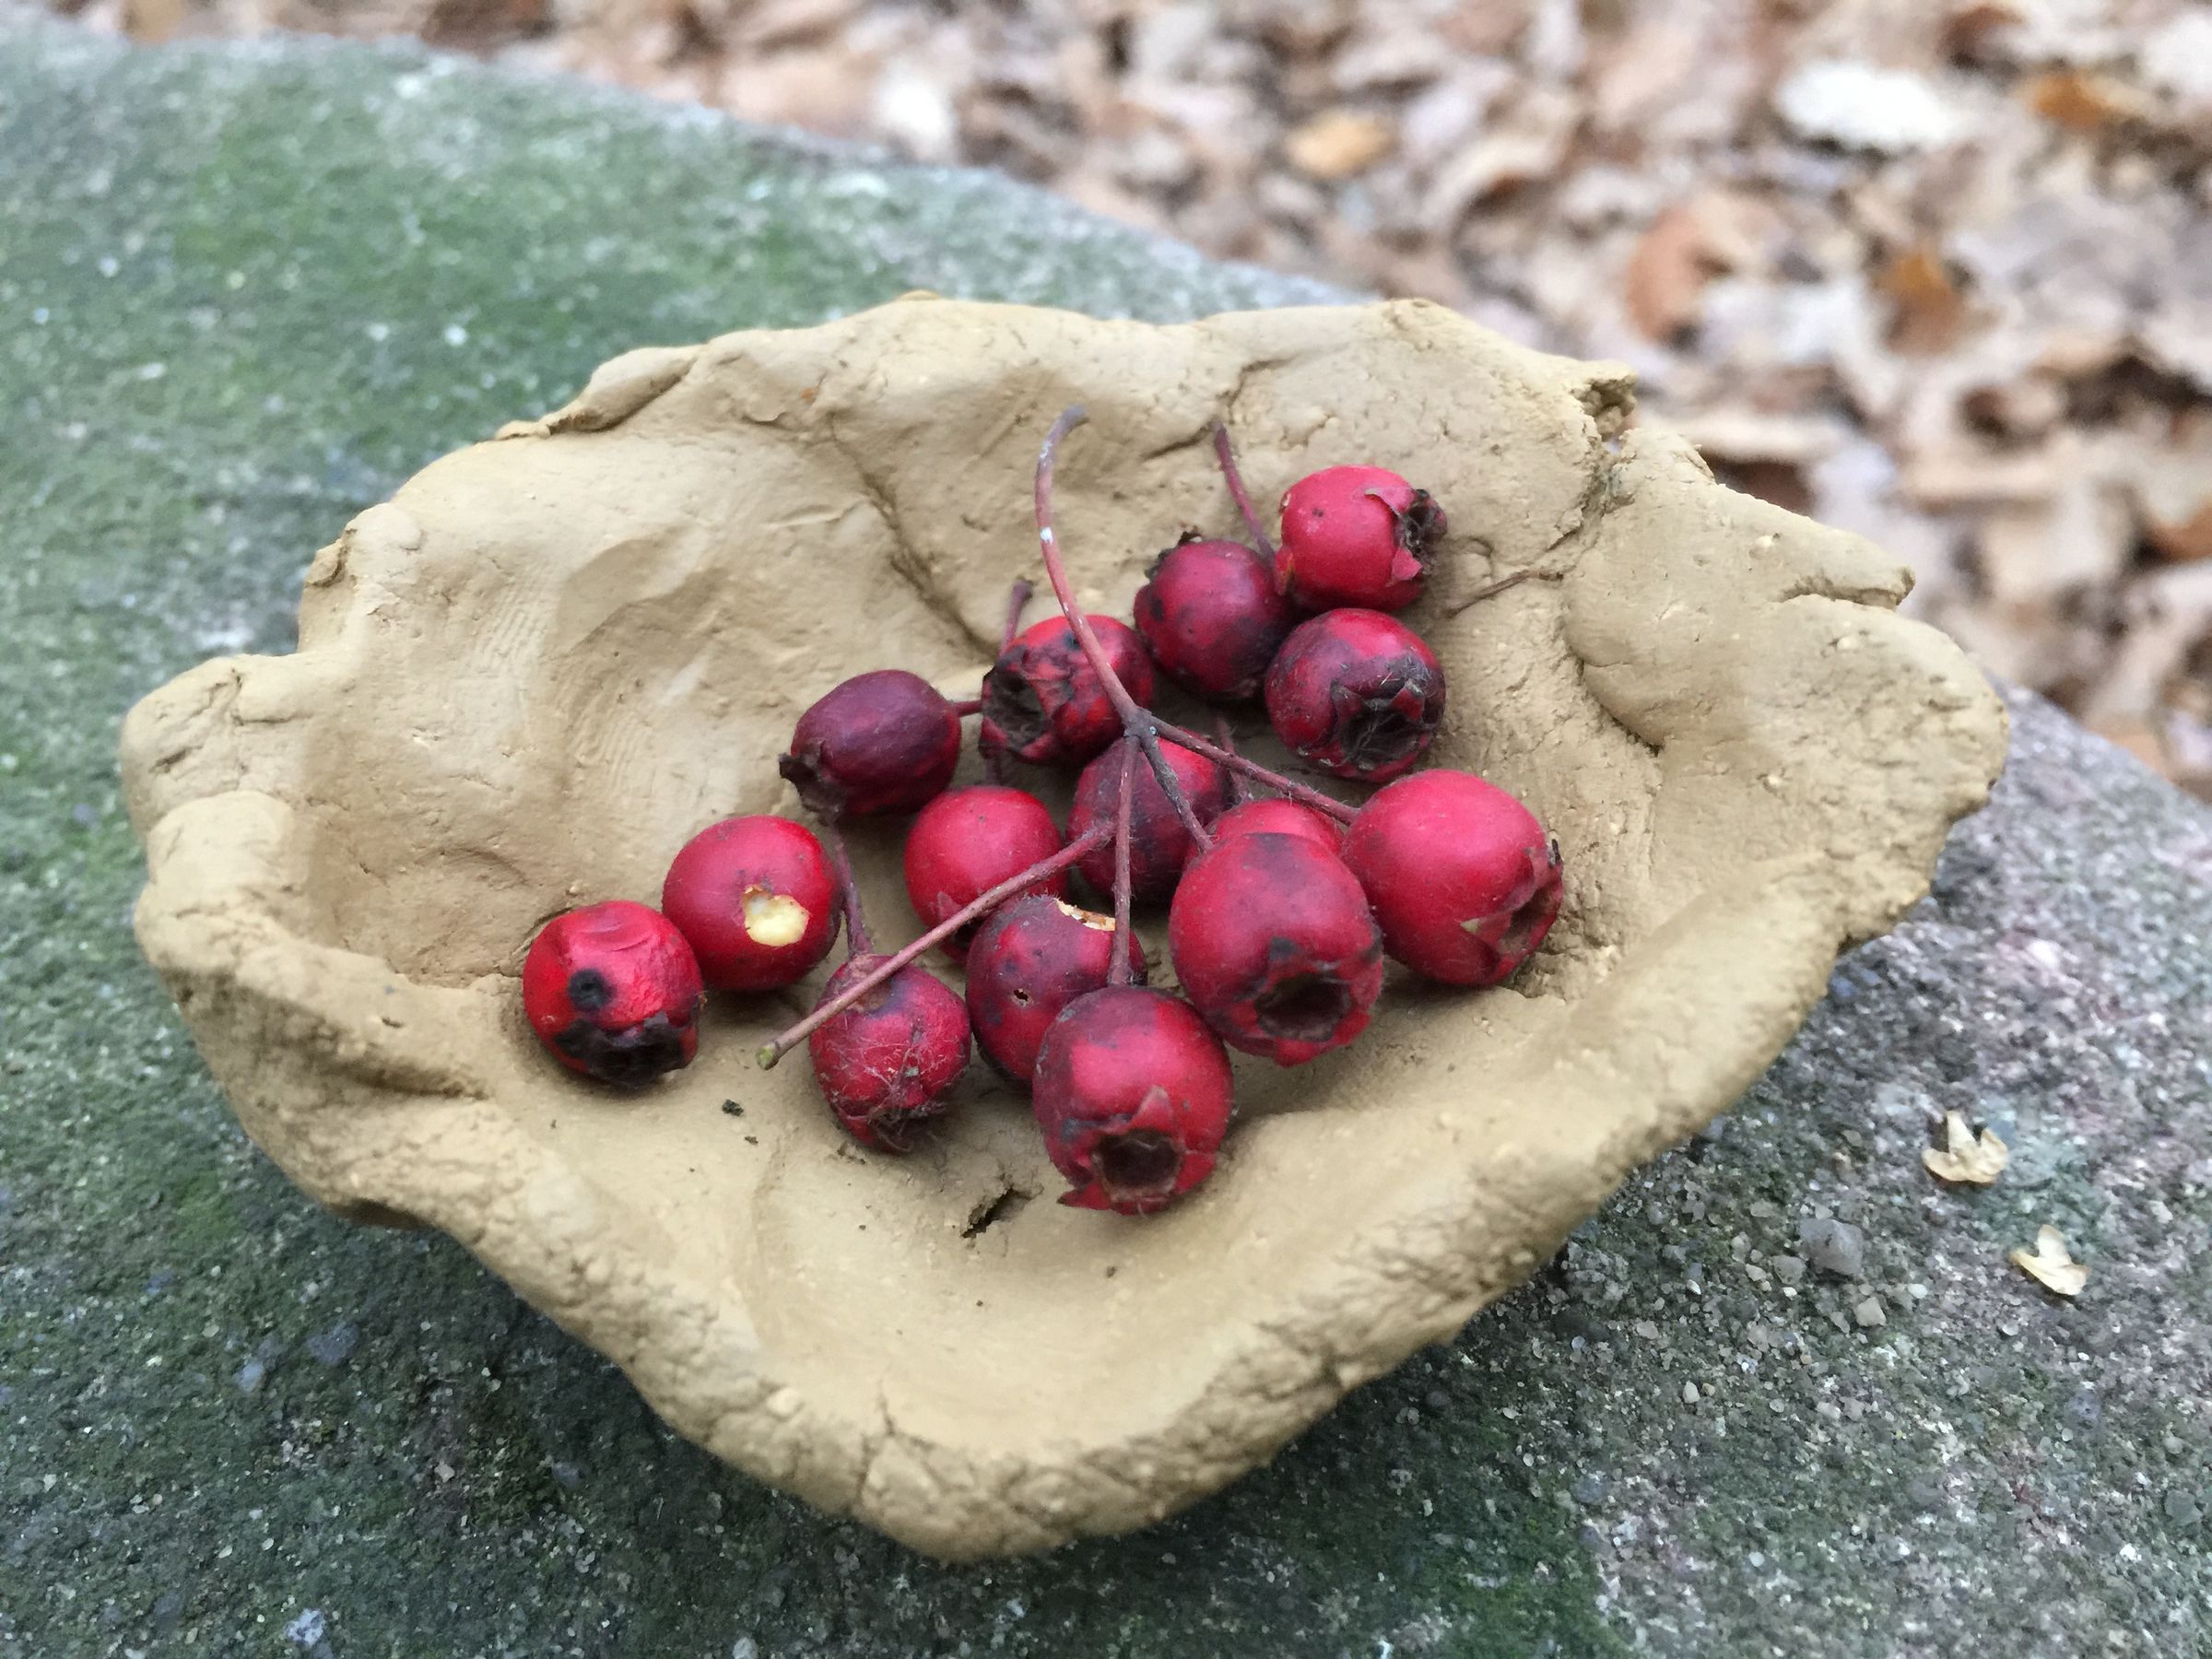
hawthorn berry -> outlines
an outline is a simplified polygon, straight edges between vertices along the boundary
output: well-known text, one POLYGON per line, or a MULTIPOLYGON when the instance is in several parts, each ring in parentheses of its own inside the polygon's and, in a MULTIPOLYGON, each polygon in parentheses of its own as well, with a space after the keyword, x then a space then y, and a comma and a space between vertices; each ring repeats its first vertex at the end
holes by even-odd
POLYGON ((1157 990, 1118 984, 1089 993, 1070 1003, 1047 1030, 1035 1068, 1031 1103, 1053 1163, 1071 1183, 1062 1204, 1133 1215, 1158 1212, 1209 1175, 1231 1113, 1232 1075, 1221 1041, 1188 1003, 1157 990))
POLYGON ((664 885, 662 910, 695 950, 706 985, 720 990, 759 991, 791 984, 814 968, 827 953, 834 937, 838 914, 833 874, 819 841, 807 828, 786 818, 763 815, 732 818, 709 826, 683 847, 672 862, 664 885))
POLYGON ((1457 985, 1490 985, 1507 979, 1540 945, 1559 913, 1564 890, 1558 848, 1533 813, 1511 794, 1471 773, 1439 768, 1406 776, 1376 793, 1359 812, 1346 836, 1345 860, 1369 898, 1389 955, 1429 978, 1457 985))
MULTIPOLYGON (((1041 621, 1017 635, 983 677, 982 699, 985 745, 1033 763, 1083 764, 1121 736, 1123 719, 1065 615, 1041 621)), ((1155 689, 1153 666, 1141 640, 1125 623, 1095 614, 1088 618, 1117 677, 1138 705, 1148 704, 1155 689)))
POLYGON ((1030 1087, 1045 1032, 1072 1000, 1108 984, 1117 939, 1114 920, 1044 894, 1018 897, 984 920, 968 954, 966 1003, 976 1042, 994 1067, 1020 1087, 1030 1087))
MULTIPOLYGON (((934 974, 917 966, 907 966, 815 1030, 807 1039, 818 1086, 841 1124, 862 1145, 890 1151, 907 1150, 919 1125, 947 1111, 946 1094, 968 1064, 971 1023, 963 1000, 934 974)), ((886 956, 857 951, 831 976, 820 999, 827 1002, 889 959, 886 956)))
MULTIPOLYGON (((1147 764, 1135 766, 1131 792, 1131 897, 1135 903, 1157 903, 1169 898, 1194 849, 1191 835, 1147 764)), ((1069 822, 1070 841, 1115 822, 1123 761, 1117 749, 1096 757, 1079 776, 1069 822)), ((1218 819, 1226 802, 1226 779, 1218 764, 1176 743, 1164 742, 1160 748, 1202 827, 1218 819)), ((1085 854, 1077 865, 1094 890, 1105 895, 1113 891, 1114 858, 1110 839, 1085 854)))
POLYGON ((1337 822, 1322 812, 1291 800, 1277 797, 1249 799, 1227 809, 1211 828, 1217 843, 1242 834, 1265 832, 1297 836, 1307 840, 1334 856, 1342 854, 1343 832, 1337 822))
POLYGON ((1409 770, 1429 747, 1445 712, 1446 689, 1441 665, 1421 637, 1390 616, 1370 609, 1340 608, 1312 618, 1293 630, 1270 667, 1265 685, 1265 707, 1277 735, 1297 755, 1338 777, 1380 782, 1409 770))
POLYGON ((940 794, 951 780, 961 748, 960 719, 956 707, 918 675, 896 669, 867 672, 843 680, 808 708, 797 721, 789 752, 779 759, 778 768, 809 810, 826 820, 911 812, 940 794))
POLYGON ((1175 894, 1169 916, 1170 950, 1182 990, 1208 1023, 1230 1045, 1287 1065, 1300 1065, 1349 1041, 1366 1029, 1382 984, 1382 942, 1360 885, 1337 855, 1302 835, 1249 831, 1223 839, 1191 865, 1175 894))
POLYGON ((1446 529, 1445 514, 1432 498, 1393 471, 1372 466, 1346 465, 1326 468, 1299 479, 1281 500, 1281 539, 1275 563, 1277 586, 1299 605, 1312 611, 1349 606, 1388 611, 1403 609, 1420 596, 1433 550, 1446 529))
POLYGON ((606 1082, 635 1088, 691 1062, 697 1051, 696 1012, 702 994, 700 971, 692 948, 666 917, 644 904, 610 900, 554 917, 537 935, 525 956, 521 979, 524 1013, 534 1032, 564 1066, 606 1082))
MULTIPOLYGON (((903 854, 904 879, 912 909, 926 927, 934 925, 965 908, 981 894, 1059 851, 1065 843, 1047 807, 1033 795, 1011 786, 982 784, 941 794, 923 809, 910 830, 903 854)), ((964 959, 982 918, 945 940, 940 947, 956 961, 964 959)), ((1064 868, 1040 879, 1034 890, 1065 897, 1069 886, 1064 868)))
POLYGON ((1299 619, 1296 610, 1278 590, 1266 562, 1253 549, 1235 541, 1197 539, 1194 535, 1159 556, 1135 596, 1133 610, 1136 630, 1159 668, 1198 697, 1220 700, 1243 700, 1254 696, 1277 649, 1299 619))

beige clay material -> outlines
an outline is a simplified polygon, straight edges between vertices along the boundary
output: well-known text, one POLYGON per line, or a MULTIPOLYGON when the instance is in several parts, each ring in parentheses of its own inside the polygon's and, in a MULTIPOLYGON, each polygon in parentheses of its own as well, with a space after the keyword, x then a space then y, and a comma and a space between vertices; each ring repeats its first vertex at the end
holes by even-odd
MULTIPOLYGON (((138 933, 252 1135, 308 1194, 354 1217, 443 1228, 573 1333, 612 1357, 677 1430, 758 1476, 947 1558, 1022 1551, 1151 1522, 1250 1469, 1355 1386, 1442 1337, 1534 1269, 1631 1169, 1723 1111, 1770 1062, 1821 993, 1838 948, 1887 928, 1922 892, 1948 825, 1983 801, 2005 749, 2001 706, 1951 643, 1892 612, 1909 577, 1875 547, 1721 488, 1680 439, 1627 423, 1626 371, 1531 354, 1429 304, 1277 311, 1166 328, 918 297, 837 323, 618 358, 566 410, 440 461, 351 524, 309 571, 295 655, 211 661, 147 698, 126 723, 123 770, 150 867, 138 933), (1410 615, 1448 666, 1453 712, 1432 759, 1478 771, 1528 799, 1563 843, 1570 900, 1549 944, 1512 986, 1468 995, 1395 982, 1361 1042, 1296 1072, 1240 1061, 1241 1119, 1216 1179, 1178 1211, 1143 1221, 1065 1208, 1023 1102, 971 1066, 953 1125, 905 1159, 861 1153, 821 1109, 802 1058, 763 1075, 751 1052, 816 992, 712 1006, 696 1065, 633 1100, 572 1080, 535 1048, 520 1017, 516 971, 532 931, 560 909, 613 896, 653 900, 669 855, 702 825, 732 812, 797 812, 772 763, 802 707, 848 673, 899 664, 968 695, 992 653, 1009 579, 1036 572, 1029 490, 1039 438, 1062 406, 1089 406, 1060 465, 1060 530, 1088 598, 1124 615, 1147 561, 1186 524, 1234 530, 1206 440, 1226 416, 1263 502, 1308 469, 1347 461, 1392 465, 1439 495, 1452 521, 1431 595, 1410 615), (1551 574, 1453 614, 1455 595, 1524 569, 1551 574)), ((893 826, 863 833, 857 849, 879 936, 909 937, 893 826)))

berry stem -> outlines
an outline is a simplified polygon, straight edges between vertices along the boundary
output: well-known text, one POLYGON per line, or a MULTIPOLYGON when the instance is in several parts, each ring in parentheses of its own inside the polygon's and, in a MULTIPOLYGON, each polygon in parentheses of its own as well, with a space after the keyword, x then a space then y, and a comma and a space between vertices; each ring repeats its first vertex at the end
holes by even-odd
POLYGON ((1475 590, 1452 606, 1446 614, 1454 617, 1475 605, 1530 579, 1555 581, 1563 580, 1563 572, 1527 568, 1500 577, 1475 590))
POLYGON ((1067 433, 1088 418, 1082 406, 1071 406, 1055 419, 1041 447, 1034 487, 1035 513, 1041 557, 1049 582, 1077 640, 1120 716, 1125 732, 1135 737, 1159 785, 1199 852, 1209 849, 1213 841, 1194 810, 1159 745, 1163 726, 1129 694, 1102 649, 1086 614, 1077 604, 1057 543, 1052 510, 1052 484, 1057 447, 1067 433))
POLYGON ((838 890, 846 930, 849 957, 871 953, 872 945, 865 923, 857 883, 844 838, 839 826, 833 821, 825 823, 823 836, 838 890))
MULTIPOLYGON (((1228 768, 1230 802, 1232 806, 1244 804, 1250 797, 1251 790, 1247 776, 1239 769, 1228 768)), ((1226 712, 1216 711, 1213 719, 1215 737, 1222 749, 1232 754, 1236 753, 1232 728, 1226 712)))
POLYGON ((979 713, 983 706, 980 697, 975 699, 964 700, 951 702, 950 707, 957 716, 961 718, 979 713))
POLYGON ((1159 735, 1274 789, 1292 799, 1348 824, 1357 814, 1356 807, 1276 771, 1183 728, 1163 722, 1156 722, 1159 735))
POLYGON ((1008 607, 1003 630, 1000 651, 1002 656, 1010 647, 1020 630, 1021 619, 1034 591, 1033 585, 1026 579, 1017 579, 1012 584, 1009 594, 1008 607))
POLYGON ((1124 736, 1114 831, 1114 870, 1112 892, 1115 935, 1109 961, 1108 984, 1127 985, 1134 978, 1134 944, 1132 933, 1131 817, 1137 745, 1134 736, 1124 736))
POLYGON ((1224 421, 1217 419, 1212 429, 1214 449, 1227 486, 1260 555, 1272 565, 1275 557, 1275 549, 1253 507, 1236 462, 1229 430, 1224 421))
POLYGON ((994 887, 883 961, 878 967, 814 1010, 756 1052, 757 1063, 764 1069, 772 1068, 780 1059, 818 1028, 912 963, 947 937, 1033 884, 1076 863, 1112 834, 1110 827, 1100 824, 1070 842, 1067 846, 994 887))

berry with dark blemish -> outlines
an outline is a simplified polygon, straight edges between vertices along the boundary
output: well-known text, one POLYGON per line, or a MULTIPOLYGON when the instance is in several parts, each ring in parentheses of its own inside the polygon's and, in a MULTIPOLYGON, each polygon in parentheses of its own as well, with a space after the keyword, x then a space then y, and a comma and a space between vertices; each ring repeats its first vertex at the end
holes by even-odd
POLYGON ((1124 984, 1091 992, 1069 1004, 1045 1034, 1035 1072, 1031 1104, 1053 1165, 1071 1183, 1062 1204, 1137 1216, 1161 1210, 1201 1182, 1212 1171, 1231 1114, 1232 1074, 1220 1041, 1187 1002, 1155 990, 1124 984))
POLYGON ((1236 541, 1188 538, 1159 556, 1132 606, 1135 629, 1159 668, 1194 695, 1216 700, 1241 700, 1256 695, 1275 653, 1299 619, 1295 608, 1277 589, 1267 563, 1254 550, 1236 541))
MULTIPOLYGON (((1065 842, 1045 805, 1030 793, 1009 786, 983 784, 941 794, 919 813, 908 835, 903 853, 903 873, 910 902, 926 928, 965 909, 973 900, 1062 849, 1065 842)), ((939 947, 955 961, 964 960, 982 919, 947 937, 939 947)), ((1068 873, 1061 868, 1040 879, 1033 890, 1064 897, 1068 889, 1068 873)))
MULTIPOLYGON (((921 1126, 948 1109, 947 1094, 969 1062, 970 1019, 960 997, 927 969, 909 965, 813 1031, 807 1041, 818 1086, 841 1124, 863 1146, 893 1152, 908 1150, 921 1126)), ((830 977, 822 995, 826 1002, 888 959, 883 955, 855 953, 830 977)))
POLYGON ((840 683, 807 709, 796 724, 790 750, 778 760, 780 773, 794 785, 806 808, 827 820, 912 812, 941 793, 950 782, 961 749, 960 718, 955 706, 918 676, 900 669, 861 673, 840 683))
POLYGON ((1045 895, 1028 895, 1010 901, 983 921, 968 955, 966 1003, 976 1042, 992 1066, 1018 1086, 1030 1088, 1046 1030, 1072 1000, 1108 984, 1116 936, 1112 919, 1045 895))
POLYGON ((1295 754, 1337 777, 1380 782, 1406 771, 1426 753, 1444 715, 1447 690, 1441 664, 1423 640, 1394 618, 1374 610, 1347 608, 1327 611, 1300 625, 1286 641, 1266 676, 1265 704, 1275 733, 1295 754))
POLYGON ((1358 814, 1346 836, 1345 861, 1365 890, 1390 955, 1427 977, 1452 984, 1478 986, 1499 983, 1517 970, 1540 946, 1560 912, 1564 877, 1557 845, 1533 813, 1511 794, 1471 773, 1441 768, 1416 772, 1377 792, 1358 814))
MULTIPOLYGON (((1122 735, 1122 720, 1106 688, 1065 616, 1041 621, 1016 636, 985 676, 982 692, 984 742, 1016 758, 1040 764, 1082 764, 1100 753, 1122 735)), ((1153 665, 1140 639, 1125 623, 1094 614, 1088 618, 1117 678, 1138 705, 1149 704, 1155 688, 1153 665)))
POLYGON ((1400 611, 1421 595, 1430 560, 1446 528, 1445 513, 1432 498, 1393 471, 1372 466, 1346 465, 1325 468, 1298 480, 1281 500, 1281 539, 1274 566, 1277 588, 1303 608, 1318 611, 1341 606, 1400 611))
POLYGON ((1359 884, 1337 855, 1302 836, 1256 830, 1223 839, 1187 869, 1169 912, 1169 945, 1182 991, 1230 1045, 1287 1066, 1300 1065, 1351 1041, 1367 1028, 1382 983, 1382 941, 1359 884))
POLYGON ((794 983, 821 961, 833 941, 838 912, 833 876, 820 842, 807 827, 779 817, 759 815, 728 818, 710 826, 684 846, 672 862, 664 885, 662 910, 693 947, 706 985, 720 990, 761 991, 794 983))
MULTIPOLYGON (((1153 904, 1168 900, 1194 848, 1190 833, 1148 766, 1136 766, 1131 794, 1131 891, 1134 903, 1153 904)), ((1114 823, 1120 792, 1121 760, 1117 751, 1094 759, 1079 777, 1068 827, 1071 840, 1114 823)), ((1226 777, 1218 765, 1177 743, 1162 742, 1162 753, 1201 826, 1209 826, 1220 816, 1226 802, 1226 777)), ((1086 854, 1076 866, 1098 894, 1111 895, 1114 884, 1113 853, 1110 841, 1086 854)))
POLYGON ((693 951, 678 930, 660 912, 631 901, 611 900, 566 912, 546 924, 533 942, 524 961, 522 981, 524 1013, 534 1032, 565 1067, 624 1088, 638 1088, 692 1061, 697 1046, 696 1012, 702 994, 701 974, 693 951))

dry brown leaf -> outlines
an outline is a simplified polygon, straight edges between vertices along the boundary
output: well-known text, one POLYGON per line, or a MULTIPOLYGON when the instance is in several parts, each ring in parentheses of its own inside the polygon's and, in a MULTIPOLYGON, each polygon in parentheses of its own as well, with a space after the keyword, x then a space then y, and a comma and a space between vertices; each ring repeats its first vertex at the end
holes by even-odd
POLYGON ((1946 352, 1957 343, 1967 318, 1967 304, 1939 255, 1924 245, 1894 257, 1880 274, 1877 286, 1894 303, 1887 338, 1891 348, 1912 355, 1946 352))
POLYGON ((1674 338, 1699 321, 1705 285, 1717 273, 1705 250, 1705 238, 1696 212, 1688 204, 1677 203, 1658 215, 1639 242, 1624 275, 1624 303, 1631 319, 1648 338, 1664 341, 1674 338))
POLYGON ((2212 559, 2212 415, 2199 415, 2175 422, 2153 441, 2135 450, 2136 469, 2133 488, 2144 537, 2163 559, 2179 563, 2212 559))
POLYGON ((2034 1251, 2018 1247, 2009 1253, 2009 1260, 2053 1292, 2069 1298, 2078 1295, 2088 1281, 2088 1268, 2072 1259, 2065 1237, 2054 1228, 2046 1224, 2040 1228, 2034 1251))
POLYGON ((2147 114, 2150 108, 2149 100, 2136 89, 2111 76, 2076 69, 2059 69, 2035 76, 2022 86, 2020 95, 2037 114, 2073 132, 2092 134, 2147 114))
POLYGON ((1330 182, 1355 177, 1375 164, 1390 152, 1396 140, 1392 124, 1374 114, 1339 109, 1323 112, 1294 130, 1284 138, 1284 152, 1292 164, 1306 175, 1330 182))
POLYGON ((142 43, 158 43, 171 39, 182 25, 185 15, 184 0, 124 0, 121 16, 123 29, 131 40, 142 43))
POLYGON ((1715 192, 1668 206, 1656 216, 1631 254, 1623 276, 1623 302, 1630 317, 1648 338, 1662 341, 1673 339, 1700 320, 1705 287, 1714 276, 1754 262, 1764 232, 1771 221, 1767 207, 1748 198, 1715 192))
POLYGON ((1947 1112, 1945 1120, 1947 1145, 1944 1148, 1924 1147, 1922 1159, 1928 1171, 1941 1180, 1952 1182, 1983 1185, 1993 1184, 2009 1161, 2006 1145, 1986 1127, 1977 1135, 1959 1112, 1947 1112))
POLYGON ((1945 20, 1938 40, 1947 56, 1969 62, 1980 58, 2002 31, 2022 21, 2022 14, 2018 6, 1991 0, 1973 0, 1953 10, 1945 20))

